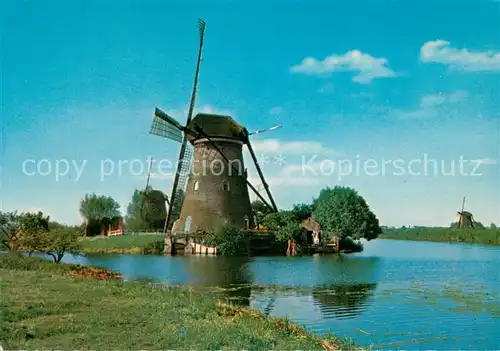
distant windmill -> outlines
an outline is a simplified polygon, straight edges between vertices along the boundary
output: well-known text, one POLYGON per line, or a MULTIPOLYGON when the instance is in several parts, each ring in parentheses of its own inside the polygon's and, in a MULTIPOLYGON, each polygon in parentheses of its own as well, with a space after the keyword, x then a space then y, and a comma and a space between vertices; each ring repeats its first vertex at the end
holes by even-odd
POLYGON ((463 199, 461 211, 456 212, 459 218, 457 224, 457 228, 474 228, 474 219, 472 213, 468 212, 469 211, 464 211, 465 202, 466 198, 464 196, 463 199))
POLYGON ((165 232, 191 232, 199 229, 214 230, 219 224, 231 224, 242 228, 251 227, 253 222, 248 187, 275 213, 277 208, 257 161, 249 140, 250 135, 276 129, 282 126, 277 126, 250 133, 229 116, 201 113, 192 118, 195 103, 204 34, 205 24, 204 20, 199 20, 200 42, 196 70, 188 115, 185 126, 158 108, 155 109, 151 133, 182 143, 181 144, 165 227, 165 232), (243 164, 243 144, 247 146, 271 204, 267 202, 259 192, 247 179, 247 171, 243 164))
POLYGON ((142 197, 140 212, 141 217, 147 222, 152 223, 160 223, 165 221, 165 217, 167 212, 167 205, 169 205, 168 196, 159 190, 154 190, 150 185, 151 172, 152 168, 152 164, 153 160, 151 158, 150 162, 146 184, 146 186, 141 195, 142 197))

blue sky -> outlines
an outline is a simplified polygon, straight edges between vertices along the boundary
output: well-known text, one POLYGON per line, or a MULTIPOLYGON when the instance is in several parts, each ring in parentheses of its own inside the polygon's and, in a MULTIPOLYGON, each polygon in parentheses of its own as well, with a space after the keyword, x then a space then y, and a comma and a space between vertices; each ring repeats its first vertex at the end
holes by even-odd
MULTIPOLYGON (((135 188, 144 188, 148 157, 175 161, 180 144, 148 134, 155 105, 184 122, 192 84, 198 43, 196 18, 201 17, 207 22, 197 104, 197 111, 228 113, 251 130, 283 124, 284 128, 255 136, 252 140, 257 153, 266 161, 263 168, 279 207, 288 208, 298 202, 308 202, 324 186, 344 185, 356 188, 385 225, 446 225, 455 219, 463 196, 467 196, 466 208, 482 223, 500 223, 499 127, 500 109, 500 1, 347 1, 317 1, 170 1, 2 1, 2 33, 1 210, 42 210, 56 220, 79 224, 78 201, 87 192, 113 196, 125 210, 135 188), (66 160, 71 165, 67 174, 56 179, 55 168, 59 159, 59 171, 65 173, 66 160), (455 175, 449 175, 451 163, 455 162, 455 175), (108 174, 102 178, 101 162, 108 174), (460 159, 467 161, 460 171, 460 159), (362 168, 356 172, 356 161, 362 168), (443 162, 446 174, 440 171, 443 162)), ((156 174, 151 185, 170 193, 172 177, 156 174)), ((248 161, 251 177, 258 184, 252 165, 248 161)))

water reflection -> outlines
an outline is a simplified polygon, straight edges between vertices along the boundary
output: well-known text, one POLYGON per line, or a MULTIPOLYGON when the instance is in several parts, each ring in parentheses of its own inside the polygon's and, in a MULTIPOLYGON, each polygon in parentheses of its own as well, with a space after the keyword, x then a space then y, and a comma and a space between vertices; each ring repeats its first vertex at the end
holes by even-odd
MULTIPOLYGON (((255 268, 269 265, 266 261, 254 263, 254 270, 259 272, 258 279, 260 284, 253 287, 252 296, 257 307, 267 314, 292 313, 296 315, 308 311, 318 309, 323 318, 352 318, 363 313, 373 301, 372 297, 375 291, 382 269, 382 261, 376 257, 359 257, 317 256, 315 257, 281 261, 275 258, 275 269, 260 270, 255 268), (277 277, 282 281, 288 281, 287 285, 282 284, 278 285, 272 284, 277 277)), ((258 261, 266 260, 263 258, 258 261)))
POLYGON ((228 257, 198 256, 193 256, 185 260, 186 268, 193 276, 196 285, 213 287, 217 287, 221 289, 217 294, 219 298, 229 299, 232 303, 244 306, 250 306, 252 274, 250 267, 251 259, 248 257, 242 257, 232 258, 228 257))
POLYGON ((323 255, 316 256, 232 258, 204 256, 185 257, 181 256, 111 255, 96 255, 84 257, 65 256, 64 261, 101 266, 121 271, 126 281, 148 277, 161 284, 194 285, 199 289, 213 291, 217 286, 225 289, 216 292, 221 297, 231 299, 236 303, 257 308, 266 314, 289 317, 296 322, 317 333, 333 332, 350 337, 362 344, 376 345, 376 348, 439 349, 461 349, 465 346, 469 349, 497 349, 500 318, 495 317, 490 301, 500 285, 498 269, 500 262, 500 247, 382 240, 376 240, 365 245, 365 252, 342 257, 323 255), (459 289, 464 287, 481 289, 487 297, 468 299, 466 308, 450 308, 448 301, 441 297, 445 288, 450 286, 459 289), (442 293, 435 298, 430 298, 437 291, 442 293))
POLYGON ((320 260, 314 260, 318 269, 324 274, 323 280, 314 286, 311 294, 315 303, 320 309, 323 318, 351 318, 360 314, 365 311, 370 303, 380 277, 379 276, 382 270, 380 257, 335 256, 325 257, 320 260))
POLYGON ((377 286, 377 284, 374 283, 370 284, 338 285, 331 285, 319 288, 313 288, 312 295, 322 314, 323 318, 351 318, 357 316, 367 309, 369 302, 369 298, 372 297, 377 286))

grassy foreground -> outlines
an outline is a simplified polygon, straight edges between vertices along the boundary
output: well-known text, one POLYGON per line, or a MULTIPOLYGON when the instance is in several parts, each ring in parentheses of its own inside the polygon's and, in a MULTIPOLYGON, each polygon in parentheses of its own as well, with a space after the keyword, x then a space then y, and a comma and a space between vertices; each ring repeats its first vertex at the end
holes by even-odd
POLYGON ((167 289, 139 283, 125 283, 110 271, 96 268, 54 263, 35 257, 23 257, 0 254, 0 346, 4 349, 147 349, 265 350, 273 349, 290 350, 335 350, 355 348, 353 344, 332 337, 326 338, 311 334, 285 319, 266 317, 251 309, 235 307, 207 296, 179 289, 167 289))
POLYGON ((481 228, 473 229, 435 228, 428 227, 430 228, 410 228, 386 229, 380 238, 404 240, 443 242, 461 242, 482 244, 495 245, 500 245, 500 229, 481 228))
POLYGON ((145 234, 143 235, 124 235, 108 237, 88 237, 81 240, 84 253, 118 253, 141 254, 153 254, 162 253, 164 237, 162 234, 145 234))

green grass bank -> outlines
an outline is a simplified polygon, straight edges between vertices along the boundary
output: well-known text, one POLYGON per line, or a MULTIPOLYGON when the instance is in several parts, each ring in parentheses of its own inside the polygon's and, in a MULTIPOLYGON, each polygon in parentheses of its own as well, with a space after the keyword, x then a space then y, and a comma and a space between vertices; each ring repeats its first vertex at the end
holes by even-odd
POLYGON ((460 242, 481 244, 494 245, 500 245, 500 229, 496 228, 478 228, 464 229, 423 227, 425 228, 409 228, 385 229, 383 233, 379 238, 405 240, 421 241, 444 242, 460 242))
POLYGON ((22 257, 10 254, 0 254, 0 346, 6 349, 149 349, 257 350, 272 349, 291 350, 345 350, 358 348, 351 343, 332 337, 323 337, 309 333, 285 319, 267 317, 251 309, 234 306, 188 289, 167 289, 141 283, 123 282, 118 274, 103 269, 65 264, 57 264, 35 257, 22 257))
POLYGON ((157 254, 162 253, 163 250, 164 234, 144 234, 142 235, 125 235, 106 237, 88 237, 81 240, 83 253, 97 254, 100 253, 118 253, 141 254, 157 254))

